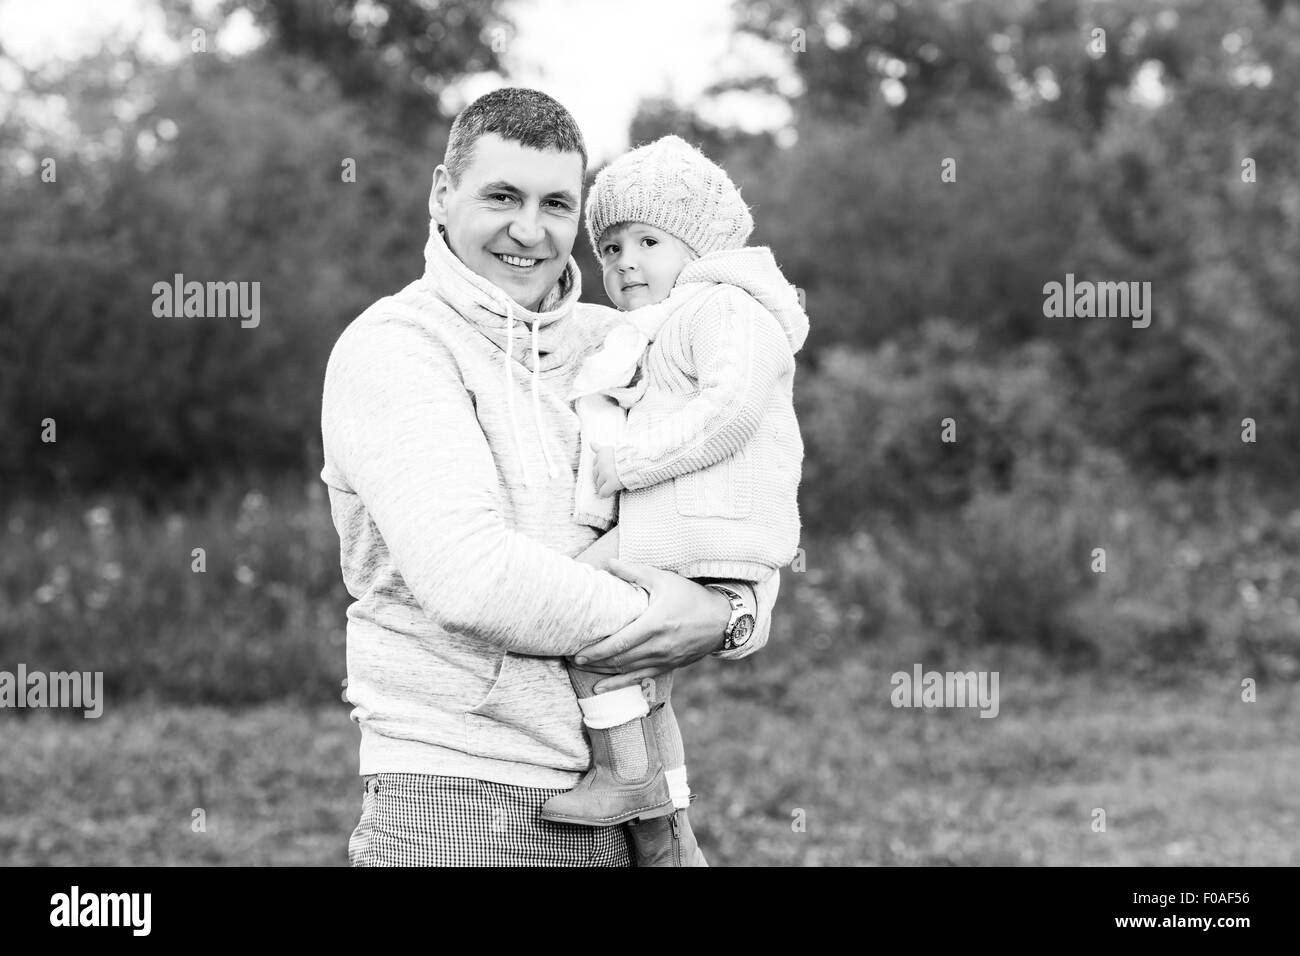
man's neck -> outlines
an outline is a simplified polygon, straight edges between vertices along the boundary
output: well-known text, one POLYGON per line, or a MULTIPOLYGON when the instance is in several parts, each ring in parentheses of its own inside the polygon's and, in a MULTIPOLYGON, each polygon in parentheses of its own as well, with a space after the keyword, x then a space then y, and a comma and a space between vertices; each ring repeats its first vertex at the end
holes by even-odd
MULTIPOLYGON (((540 312, 542 305, 556 286, 552 286, 535 302, 531 304, 520 303, 512 298, 520 307, 534 313, 540 312)), ((449 234, 444 226, 439 224, 437 228, 450 252, 464 264, 464 260, 459 255, 451 243, 449 234)), ((564 286, 568 277, 567 267, 556 282, 561 288, 561 296, 564 292, 564 286)))

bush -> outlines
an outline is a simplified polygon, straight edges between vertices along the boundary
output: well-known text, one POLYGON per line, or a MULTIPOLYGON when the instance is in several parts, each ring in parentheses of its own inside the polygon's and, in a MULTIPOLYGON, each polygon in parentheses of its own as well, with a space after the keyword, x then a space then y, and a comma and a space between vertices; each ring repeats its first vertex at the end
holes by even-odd
POLYGON ((1064 474, 1076 464, 1084 446, 1069 403, 1068 379, 1048 345, 1038 342, 990 355, 983 353, 976 331, 945 321, 930 321, 901 343, 891 342, 867 353, 833 348, 823 358, 818 369, 797 385, 798 412, 807 453, 800 502, 805 523, 813 534, 849 527, 869 529, 885 515, 904 522, 934 510, 961 506, 979 491, 1007 491, 1014 470, 1032 461, 1064 474), (943 442, 944 419, 954 420, 956 441, 943 442))
MULTIPOLYGON (((304 65, 297 84, 293 71, 257 56, 233 63, 197 56, 170 70, 140 65, 135 94, 151 108, 99 143, 87 135, 61 149, 58 183, 9 182, 0 173, 0 380, 0 479, 9 487, 171 492, 194 481, 319 466, 319 405, 325 362, 339 331, 368 305, 421 275, 428 224, 426 205, 436 141, 416 150, 370 129, 356 108, 340 104, 328 80, 304 65), (245 329, 238 318, 161 318, 153 315, 154 283, 171 283, 178 272, 188 281, 257 282, 261 321, 245 329), (41 421, 56 420, 58 443, 41 443, 41 421), (356 159, 357 182, 342 181, 341 158, 356 159)), ((85 83, 111 83, 116 61, 89 61, 85 83)), ((441 130, 436 115, 428 125, 435 140, 441 130)))
POLYGON ((85 499, 54 509, 34 501, 11 508, 4 521, 5 546, 0 549, 0 657, 9 668, 21 661, 32 670, 104 671, 105 692, 114 699, 149 697, 187 702, 232 704, 274 700, 325 701, 335 699, 343 674, 346 595, 338 566, 338 544, 322 486, 283 484, 269 493, 226 486, 191 512, 152 513, 130 499, 85 499), (203 548, 204 572, 195 572, 195 548, 203 548))

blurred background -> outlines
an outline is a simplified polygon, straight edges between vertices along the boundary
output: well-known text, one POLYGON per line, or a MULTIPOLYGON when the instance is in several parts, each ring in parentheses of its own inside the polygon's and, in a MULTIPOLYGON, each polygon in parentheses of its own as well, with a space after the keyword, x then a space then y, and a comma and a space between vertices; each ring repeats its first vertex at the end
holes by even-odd
MULTIPOLYGON (((770 647, 741 664, 695 666, 678 683, 701 841, 714 864, 1300 864, 1300 603, 1300 3, 1293 0, 702 0, 632 3, 429 0, 0 0, 0 669, 104 671, 105 716, 0 712, 0 864, 283 863, 340 865, 360 808, 356 730, 339 698, 347 598, 320 473, 319 407, 325 358, 348 321, 422 272, 430 177, 457 109, 497 85, 536 85, 570 107, 587 137, 594 172, 622 149, 672 131, 698 143, 740 183, 765 243, 805 295, 813 331, 800 357, 795 395, 806 445, 801 556, 785 574, 770 647), (1001 713, 892 708, 890 674, 924 668, 1000 672, 1001 713), (155 318, 152 285, 185 279, 261 281, 261 321, 155 318), (1152 282, 1153 321, 1043 317, 1043 285, 1076 279, 1152 282), (943 419, 955 420, 957 442, 940 441, 943 419)), ((584 235, 575 248, 587 301, 606 302, 584 235)))

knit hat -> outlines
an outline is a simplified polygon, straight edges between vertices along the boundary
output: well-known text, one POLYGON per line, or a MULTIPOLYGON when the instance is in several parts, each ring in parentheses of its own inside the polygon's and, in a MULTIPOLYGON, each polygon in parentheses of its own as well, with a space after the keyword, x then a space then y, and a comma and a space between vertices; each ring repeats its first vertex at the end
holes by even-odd
POLYGON ((625 222, 640 222, 652 225, 680 239, 698 255, 724 249, 743 248, 754 226, 752 216, 726 172, 689 143, 672 134, 627 152, 605 167, 597 176, 588 199, 586 215, 589 238, 598 260, 600 256, 597 244, 605 228, 625 222))

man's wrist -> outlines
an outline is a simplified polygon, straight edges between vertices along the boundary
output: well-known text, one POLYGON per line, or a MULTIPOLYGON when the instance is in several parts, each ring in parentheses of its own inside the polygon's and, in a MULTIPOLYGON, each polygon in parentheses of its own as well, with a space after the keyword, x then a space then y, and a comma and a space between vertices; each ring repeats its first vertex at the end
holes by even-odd
MULTIPOLYGON (((711 578, 700 581, 704 586, 718 594, 726 604, 727 614, 722 626, 722 635, 720 641, 710 653, 716 657, 729 650, 738 649, 730 646, 728 632, 737 611, 749 614, 751 629, 757 615, 757 599, 756 590, 750 582, 711 578), (731 594, 738 595, 740 608, 733 607, 731 594)), ((738 642, 743 643, 744 637, 738 642)))
POLYGON ((707 590, 714 596, 715 603, 720 607, 721 621, 716 642, 709 652, 712 654, 717 654, 726 648, 727 630, 731 620, 732 608, 730 599, 722 592, 706 585, 707 590))
POLYGON ((738 593, 743 601, 745 610, 752 615, 757 615, 757 598, 756 591, 752 583, 744 581, 715 579, 708 583, 720 585, 738 593))

